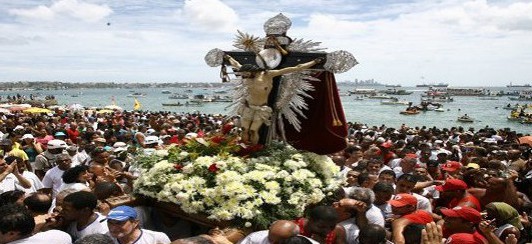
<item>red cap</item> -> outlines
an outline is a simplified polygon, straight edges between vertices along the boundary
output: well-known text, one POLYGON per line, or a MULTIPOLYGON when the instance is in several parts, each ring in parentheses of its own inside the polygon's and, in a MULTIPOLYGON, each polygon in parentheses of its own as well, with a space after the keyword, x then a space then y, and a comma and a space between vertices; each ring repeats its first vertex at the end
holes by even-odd
POLYGON ((417 198, 416 198, 412 195, 404 193, 400 193, 402 194, 397 194, 392 200, 388 201, 390 205, 394 206, 395 207, 403 207, 409 205, 413 206, 417 206, 417 198))
POLYGON ((465 233, 458 233, 452 235, 446 240, 445 244, 484 244, 484 241, 473 234, 465 233))
POLYGON ((417 154, 409 153, 405 155, 404 158, 405 159, 417 159, 418 157, 418 155, 417 154))
POLYGON ((394 145, 393 144, 389 142, 385 142, 383 143, 379 146, 386 148, 390 148, 394 145))
POLYGON ((454 208, 450 209, 445 208, 441 209, 441 213, 445 216, 450 217, 454 217, 463 219, 476 224, 481 222, 482 218, 480 212, 473 208, 465 206, 459 206, 454 208))
POLYGON ((453 172, 460 169, 462 166, 461 162, 451 161, 447 163, 442 165, 442 170, 446 171, 453 172))
POLYGON ((467 185, 465 182, 459 179, 447 179, 443 185, 439 185, 435 187, 436 190, 442 192, 458 190, 466 190, 468 186, 467 185))

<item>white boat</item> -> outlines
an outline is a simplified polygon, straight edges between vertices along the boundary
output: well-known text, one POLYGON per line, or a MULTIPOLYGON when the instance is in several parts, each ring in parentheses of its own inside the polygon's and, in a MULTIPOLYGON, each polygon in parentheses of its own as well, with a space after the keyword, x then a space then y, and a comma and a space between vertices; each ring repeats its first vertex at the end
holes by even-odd
POLYGON ((188 95, 182 94, 173 94, 168 97, 170 99, 188 99, 189 97, 188 95))
POLYGON ((161 93, 164 94, 171 94, 171 91, 167 90, 162 90, 161 93))
POLYGON ((136 93, 133 93, 126 96, 128 97, 145 97, 146 95, 146 93, 134 92, 136 93))
POLYGON ((386 95, 371 95, 373 96, 368 96, 369 99, 393 99, 393 97, 386 95))
POLYGON ((461 122, 470 123, 474 122, 474 119, 470 117, 466 114, 467 115, 464 115, 460 117, 458 117, 457 121, 461 122))
POLYGON ((392 98, 391 100, 387 101, 380 101, 381 105, 409 105, 410 102, 408 101, 402 101, 395 99, 392 98))

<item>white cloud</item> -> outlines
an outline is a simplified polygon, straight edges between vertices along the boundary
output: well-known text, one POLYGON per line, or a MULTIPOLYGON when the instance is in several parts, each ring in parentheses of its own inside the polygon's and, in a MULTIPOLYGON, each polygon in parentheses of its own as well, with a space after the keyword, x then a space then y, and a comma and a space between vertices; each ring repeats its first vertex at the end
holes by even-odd
POLYGON ((178 11, 178 15, 183 18, 186 24, 190 24, 193 28, 195 27, 210 31, 218 31, 222 32, 227 31, 234 31, 235 25, 238 21, 238 17, 235 11, 230 7, 221 1, 219 0, 185 0, 183 8, 178 11))
POLYGON ((52 3, 50 7, 41 5, 30 9, 13 9, 9 10, 10 14, 27 19, 46 20, 51 20, 60 16, 67 16, 87 22, 96 22, 110 15, 113 11, 106 5, 97 5, 78 0, 59 0, 52 3))

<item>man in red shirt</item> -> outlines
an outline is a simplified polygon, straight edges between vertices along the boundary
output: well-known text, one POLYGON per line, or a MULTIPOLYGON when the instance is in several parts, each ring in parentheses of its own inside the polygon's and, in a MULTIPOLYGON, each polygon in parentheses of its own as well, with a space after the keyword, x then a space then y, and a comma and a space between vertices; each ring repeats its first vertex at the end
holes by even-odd
POLYGON ((80 134, 78 130, 76 129, 78 128, 76 123, 75 122, 71 122, 73 123, 70 123, 70 127, 66 130, 68 137, 73 143, 77 143, 77 138, 78 138, 80 134))
POLYGON ((453 208, 457 206, 467 206, 476 209, 477 211, 481 211, 481 206, 479 200, 475 197, 466 191, 468 187, 464 181, 457 179, 447 179, 443 185, 436 186, 436 190, 440 191, 440 198, 438 199, 437 206, 443 206, 449 208, 453 208))
POLYGON ((482 220, 480 212, 470 207, 465 206, 461 207, 460 206, 450 209, 445 208, 440 210, 444 216, 443 231, 443 236, 446 238, 452 235, 461 233, 465 233, 473 235, 474 239, 482 240, 480 241, 487 243, 487 241, 477 230, 478 225, 482 220))
POLYGON ((397 244, 405 243, 405 239, 403 235, 403 231, 406 226, 413 224, 424 225, 433 221, 432 215, 428 212, 423 210, 417 210, 417 198, 410 194, 405 193, 401 193, 396 195, 389 203, 392 207, 392 213, 398 217, 392 222, 393 238, 393 242, 397 244))

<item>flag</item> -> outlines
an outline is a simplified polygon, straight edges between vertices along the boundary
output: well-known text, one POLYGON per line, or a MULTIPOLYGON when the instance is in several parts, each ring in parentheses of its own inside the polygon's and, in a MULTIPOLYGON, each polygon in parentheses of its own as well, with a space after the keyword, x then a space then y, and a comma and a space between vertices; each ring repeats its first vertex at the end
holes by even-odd
POLYGON ((135 98, 134 99, 134 108, 132 109, 136 110, 139 110, 141 107, 141 105, 139 101, 135 98))

